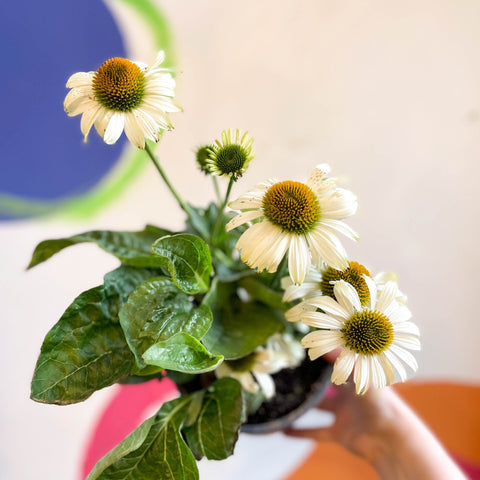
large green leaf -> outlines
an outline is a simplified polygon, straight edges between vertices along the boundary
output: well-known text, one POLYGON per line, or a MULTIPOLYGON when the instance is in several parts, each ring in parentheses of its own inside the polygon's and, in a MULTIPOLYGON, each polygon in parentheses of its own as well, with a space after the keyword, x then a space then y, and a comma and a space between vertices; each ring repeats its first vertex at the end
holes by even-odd
POLYGON ((155 366, 170 370, 195 374, 207 372, 213 370, 223 361, 223 357, 212 355, 196 338, 184 333, 177 333, 166 340, 155 344, 143 353, 143 359, 146 364, 155 366))
POLYGON ((257 275, 253 276, 246 276, 240 279, 238 283, 242 287, 255 299, 267 305, 272 308, 285 311, 293 305, 282 300, 282 293, 272 289, 259 280, 257 275))
POLYGON ((35 370, 31 386, 31 398, 41 403, 68 404, 83 401, 95 391, 114 383, 129 373, 134 365, 134 358, 126 342, 124 334, 118 321, 118 311, 136 284, 152 276, 152 272, 128 267, 121 267, 105 276, 105 286, 98 286, 80 294, 68 308, 57 323, 50 331, 45 338, 35 370))
POLYGON ((176 399, 164 404, 156 415, 145 422, 97 463, 86 480, 198 480, 198 471, 194 457, 180 434, 180 430, 186 417, 190 402, 189 396, 176 399))
POLYGON ((194 307, 187 294, 179 290, 170 278, 159 277, 147 281, 137 287, 119 313, 120 322, 124 331, 128 343, 135 356, 139 368, 145 365, 142 359, 143 353, 154 344, 166 340, 173 335, 180 332, 188 334, 198 339, 202 338, 209 328, 212 321, 211 309, 204 305, 194 307))
POLYGON ((144 267, 159 268, 162 263, 151 251, 151 246, 157 239, 170 233, 171 232, 151 226, 147 226, 143 231, 136 232, 114 231, 90 231, 67 238, 47 240, 41 242, 35 249, 30 263, 28 268, 31 268, 38 264, 43 262, 52 256, 65 248, 79 243, 90 242, 96 243, 99 247, 112 254, 122 261, 122 263, 138 267, 144 267))
POLYGON ((270 308, 259 302, 244 302, 237 296, 236 284, 232 283, 215 282, 203 302, 212 309, 214 319, 209 330, 201 341, 212 354, 221 355, 228 359, 238 358, 249 354, 257 347, 265 342, 269 336, 284 329, 284 324, 282 316, 277 310, 270 308))
POLYGON ((205 456, 209 459, 220 460, 232 455, 238 437, 239 429, 243 419, 243 407, 241 387, 237 381, 231 378, 223 378, 218 380, 208 389, 203 397, 203 402, 194 424, 184 429, 187 442, 197 458, 205 456))
POLYGON ((167 269, 176 285, 183 291, 189 294, 194 294, 207 292, 210 284, 210 277, 212 273, 212 262, 209 248, 207 244, 200 238, 194 235, 186 234, 178 234, 160 238, 152 245, 152 250, 163 262, 163 266, 167 269))

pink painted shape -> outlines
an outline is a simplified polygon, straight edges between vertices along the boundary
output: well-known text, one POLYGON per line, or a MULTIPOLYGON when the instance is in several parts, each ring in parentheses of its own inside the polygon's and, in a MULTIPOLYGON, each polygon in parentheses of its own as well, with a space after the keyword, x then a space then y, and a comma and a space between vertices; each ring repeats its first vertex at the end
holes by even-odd
POLYGON ((480 480, 480 465, 474 464, 467 460, 456 455, 452 455, 457 464, 467 476, 471 480, 480 480))
POLYGON ((118 392, 106 406, 94 430, 88 443, 82 465, 81 480, 86 477, 97 461, 101 458, 120 442, 143 421, 148 410, 154 405, 171 398, 177 391, 175 384, 167 378, 160 381, 156 380, 134 385, 117 385, 118 392))

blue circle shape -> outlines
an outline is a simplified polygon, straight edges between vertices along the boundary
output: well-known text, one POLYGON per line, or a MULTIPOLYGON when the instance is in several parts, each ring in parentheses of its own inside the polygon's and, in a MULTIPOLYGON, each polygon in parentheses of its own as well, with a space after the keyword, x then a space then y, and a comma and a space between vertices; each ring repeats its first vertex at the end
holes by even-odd
POLYGON ((34 2, 30 0, 18 0, 14 2, 0 2, 0 40, 4 48, 1 70, 3 84, 0 90, 0 104, 3 110, 0 119, 0 192, 16 196, 26 200, 60 201, 71 196, 86 193, 106 175, 119 158, 124 141, 124 137, 114 146, 107 146, 92 128, 87 144, 83 142, 83 136, 80 131, 80 116, 69 118, 63 110, 63 101, 68 91, 65 86, 67 80, 74 72, 96 70, 106 59, 118 56, 125 57, 125 50, 119 30, 105 4, 98 0, 34 2))

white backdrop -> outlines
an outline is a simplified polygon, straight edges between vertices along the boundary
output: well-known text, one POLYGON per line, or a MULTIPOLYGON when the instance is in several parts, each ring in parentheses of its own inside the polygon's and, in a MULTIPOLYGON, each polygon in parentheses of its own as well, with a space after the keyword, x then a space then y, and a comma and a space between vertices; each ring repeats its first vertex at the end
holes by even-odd
MULTIPOLYGON (((304 180, 316 163, 330 163, 334 175, 344 177, 346 186, 359 196, 359 213, 349 222, 362 236, 358 244, 344 242, 351 257, 371 267, 371 271, 392 270, 399 274, 401 289, 408 294, 410 306, 421 329, 423 350, 417 356, 420 366, 417 379, 440 379, 478 382, 480 323, 477 317, 479 259, 477 241, 479 230, 480 76, 480 3, 473 0, 431 0, 395 2, 363 0, 283 2, 246 0, 240 3, 218 0, 164 0, 159 4, 170 20, 175 37, 179 65, 177 99, 185 111, 174 116, 176 131, 166 134, 157 151, 174 183, 189 201, 202 204, 214 196, 209 183, 193 167, 193 148, 212 141, 225 127, 247 129, 254 138, 255 157, 245 177, 234 186, 234 197, 265 178, 304 180)), ((0 405, 0 478, 9 480, 47 478, 78 479, 79 457, 89 431, 112 392, 98 392, 84 404, 61 408, 36 404, 29 400, 29 382, 43 337, 78 293, 100 283, 104 273, 118 263, 90 245, 75 246, 29 272, 24 271, 34 247, 40 240, 96 228, 137 229, 148 223, 174 228, 182 226, 183 218, 153 169, 148 166, 139 180, 112 206, 90 221, 79 224, 58 217, 0 224, 0 284, 3 313, 0 358, 3 365, 16 365, 3 371, 0 405)), ((148 61, 153 55, 149 41, 135 33, 139 21, 129 10, 115 11, 116 18, 127 30, 132 57, 148 61)), ((299 462, 310 446, 304 443, 297 453, 299 462)), ((276 454, 292 445, 282 438, 276 454)))

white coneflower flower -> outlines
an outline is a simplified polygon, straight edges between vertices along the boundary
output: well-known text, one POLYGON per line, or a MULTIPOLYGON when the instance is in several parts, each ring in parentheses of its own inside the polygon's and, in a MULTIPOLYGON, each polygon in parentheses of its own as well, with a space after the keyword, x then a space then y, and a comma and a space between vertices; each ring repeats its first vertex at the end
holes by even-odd
POLYGON ((335 179, 326 177, 330 169, 328 165, 318 165, 313 171, 306 183, 291 181, 276 182, 268 181, 260 184, 250 191, 229 204, 230 208, 243 211, 226 224, 227 231, 253 220, 260 219, 243 233, 237 243, 236 248, 241 250, 241 259, 251 267, 274 273, 288 250, 288 265, 290 277, 295 284, 302 284, 311 265, 320 266, 322 261, 334 268, 342 270, 348 267, 346 252, 337 237, 337 233, 341 233, 354 240, 358 239, 357 234, 341 220, 355 213, 357 208, 356 197, 349 191, 337 187, 335 179))
POLYGON ((300 343, 293 338, 290 334, 275 334, 269 338, 264 346, 257 348, 253 354, 247 356, 237 360, 224 361, 215 371, 217 378, 228 377, 235 378, 241 385, 244 390, 253 394, 257 393, 259 388, 261 389, 265 398, 269 399, 273 397, 275 393, 275 385, 271 375, 285 368, 293 368, 299 365, 305 356, 304 351, 300 343))
POLYGON ((168 113, 181 111, 173 102, 175 81, 169 72, 160 66, 164 59, 164 52, 160 51, 152 64, 148 66, 117 57, 108 60, 95 72, 81 72, 73 74, 69 79, 66 86, 71 89, 64 101, 65 112, 70 116, 82 114, 81 130, 86 140, 93 124, 97 131, 107 144, 115 144, 123 130, 132 144, 139 148, 145 148, 145 138, 157 142, 160 137, 160 130, 173 128, 168 113))
POLYGON ((221 133, 221 141, 217 140, 209 149, 209 155, 206 160, 206 164, 209 170, 212 175, 232 177, 235 182, 246 170, 253 156, 252 152, 252 148, 253 139, 249 138, 247 131, 242 135, 239 129, 235 130, 234 136, 230 128, 221 133))
POLYGON ((320 329, 307 334, 302 341, 302 345, 309 350, 309 357, 313 360, 324 354, 342 346, 342 351, 336 361, 332 375, 332 382, 336 384, 345 383, 353 370, 357 393, 364 394, 371 383, 378 389, 395 382, 395 369, 403 382, 408 378, 404 363, 416 372, 417 362, 409 350, 420 350, 419 329, 411 320, 411 313, 407 307, 398 303, 396 299, 398 292, 396 282, 387 282, 377 297, 377 288, 372 279, 365 275, 364 278, 369 288, 370 298, 366 305, 362 305, 358 294, 354 287, 342 280, 335 283, 334 288, 335 300, 327 296, 315 297, 308 300, 308 309, 298 315, 298 319, 310 326, 320 329), (315 311, 318 307, 322 312, 315 311))
POLYGON ((290 302, 302 298, 308 298, 313 296, 326 295, 333 297, 333 282, 340 280, 344 280, 354 286, 363 304, 367 302, 369 298, 369 293, 367 285, 362 275, 371 276, 367 268, 356 261, 348 261, 348 267, 343 270, 337 270, 328 266, 320 270, 312 266, 305 279, 303 285, 296 285, 291 281, 290 277, 284 277, 281 281, 281 288, 285 290, 283 298, 284 302, 290 302))

